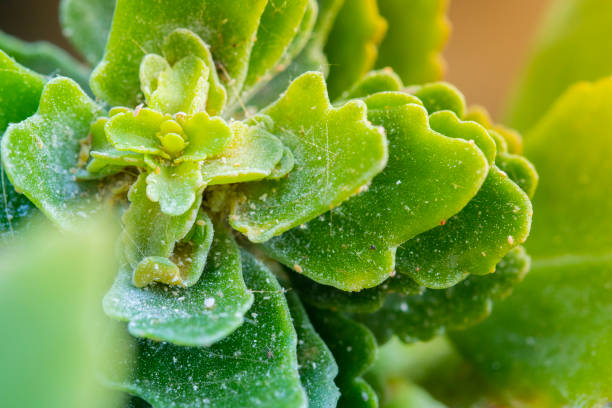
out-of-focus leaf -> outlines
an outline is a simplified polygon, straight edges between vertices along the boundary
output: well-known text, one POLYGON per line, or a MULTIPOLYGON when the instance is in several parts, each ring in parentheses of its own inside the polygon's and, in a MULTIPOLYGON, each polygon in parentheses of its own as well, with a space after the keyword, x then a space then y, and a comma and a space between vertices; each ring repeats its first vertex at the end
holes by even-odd
POLYGON ((122 406, 120 396, 111 393, 100 385, 97 371, 107 359, 107 352, 123 356, 129 364, 131 358, 114 341, 122 332, 106 326, 106 319, 100 309, 100 301, 108 283, 109 273, 113 268, 111 256, 113 231, 107 229, 110 223, 84 223, 77 234, 60 233, 47 223, 43 229, 38 223, 27 232, 0 249, 0 319, 3 328, 0 340, 0 392, 2 396, 2 405, 8 407, 91 408, 118 408, 122 406), (108 350, 101 345, 103 337, 108 345, 108 350))
POLYGON ((330 349, 339 367, 339 371, 336 382, 341 394, 337 407, 346 408, 357 408, 361 407, 374 408, 378 407, 378 400, 376 394, 369 384, 361 377, 376 359, 377 344, 373 334, 363 325, 335 312, 310 310, 310 316, 315 328, 330 349))
MULTIPOLYGON (((35 113, 38 107, 45 80, 42 76, 18 64, 5 53, 0 50, 0 137, 9 124, 22 121, 35 113)), ((16 192, 4 172, 4 167, 0 165, 0 190, 2 197, 0 201, 0 242, 4 237, 12 236, 15 229, 27 220, 34 211, 34 206, 26 197, 16 192)))
POLYGON ((248 254, 243 251, 242 262, 245 282, 255 295, 255 301, 250 311, 250 319, 228 337, 207 348, 183 347, 141 339, 135 340, 131 345, 138 357, 139 364, 129 368, 126 376, 122 377, 112 372, 107 375, 113 387, 136 395, 159 408, 182 406, 239 407, 304 407, 307 403, 307 397, 300 383, 296 353, 297 339, 283 291, 270 271, 248 254))
POLYGON ((300 379, 308 397, 308 408, 331 408, 335 407, 340 395, 338 388, 333 382, 338 373, 338 367, 328 347, 316 332, 310 321, 305 309, 296 293, 289 291, 286 295, 298 340, 297 351, 300 379))
POLYGON ((311 72, 303 75, 295 81, 279 101, 264 111, 274 121, 269 130, 281 139, 284 145, 292 151, 295 159, 295 167, 287 177, 280 180, 269 180, 242 186, 240 190, 241 198, 235 203, 230 216, 230 223, 235 229, 246 234, 252 242, 263 242, 321 214, 348 198, 385 167, 387 155, 384 132, 367 123, 365 103, 358 101, 352 101, 338 108, 332 107, 327 97, 324 79, 320 73, 311 72))
POLYGON ((425 287, 441 289, 455 285, 469 274, 482 275, 494 272, 495 266, 511 249, 525 241, 530 231, 532 212, 531 202, 526 194, 504 173, 493 165, 479 192, 464 209, 441 225, 422 234, 402 244, 397 253, 397 271, 406 274, 425 287))
POLYGON ((597 406, 612 399, 612 355, 611 351, 612 303, 612 267, 610 229, 610 167, 608 157, 612 152, 610 143, 612 79, 606 79, 593 83, 580 83, 569 89, 542 119, 526 138, 527 155, 539 169, 542 182, 535 196, 534 207, 536 214, 532 236, 528 242, 528 248, 534 257, 533 269, 525 280, 507 300, 497 305, 491 317, 482 324, 465 332, 454 333, 452 337, 468 360, 508 398, 543 407, 572 406, 597 406))
POLYGON ((111 289, 104 299, 104 311, 112 317, 129 322, 128 329, 133 335, 190 346, 207 346, 227 336, 243 323, 243 316, 253 303, 253 297, 244 284, 239 250, 227 228, 218 223, 215 229, 215 237, 202 275, 194 286, 187 288, 169 288, 164 285, 156 285, 145 288, 137 288, 131 284, 132 277, 131 268, 123 266, 111 289))
POLYGON ((112 21, 116 0, 62 0, 60 4, 60 20, 64 36, 68 38, 72 44, 84 57, 89 64, 94 65, 102 59, 112 21))
POLYGON ((351 0, 344 2, 335 19, 324 50, 328 60, 329 66, 328 84, 330 97, 333 100, 341 95, 343 91, 347 90, 373 67, 378 54, 378 46, 384 37, 387 27, 385 19, 380 16, 376 0, 351 0))
POLYGON ((489 315, 494 301, 500 300, 508 295, 513 288, 521 281, 529 269, 530 261, 523 248, 519 247, 508 253, 497 266, 494 274, 483 276, 471 276, 447 289, 427 289, 421 294, 404 296, 397 294, 389 295, 382 309, 374 314, 360 315, 360 320, 372 329, 381 343, 396 335, 406 343, 422 340, 426 340, 450 330, 462 329, 478 323, 489 315))
POLYGON ((72 78, 84 89, 89 89, 88 84, 89 70, 73 58, 65 51, 50 43, 44 42, 37 42, 31 43, 25 42, 0 31, 0 49, 13 58, 20 64, 38 73, 51 76, 62 75, 72 78))
POLYGON ((255 43, 251 52, 247 76, 245 82, 245 88, 250 88, 265 77, 268 73, 281 58, 296 34, 304 16, 307 6, 308 0, 295 0, 291 1, 283 0, 268 0, 267 4, 260 20, 255 43))
POLYGON ((573 83, 583 80, 593 81, 612 74, 612 42, 608 41, 612 34, 612 3, 606 0, 558 0, 553 2, 535 43, 529 63, 524 70, 516 91, 512 98, 507 114, 507 122, 521 131, 529 129, 538 122, 539 118, 544 115, 557 98, 567 90, 573 83))
MULTIPOLYGON (((460 211, 475 196, 485 179, 489 168, 486 158, 474 143, 435 132, 429 126, 427 113, 423 107, 415 104, 405 104, 401 106, 384 106, 377 100, 378 105, 368 111, 369 120, 385 129, 389 143, 389 161, 383 172, 376 176, 366 191, 350 199, 335 209, 309 222, 303 227, 293 229, 265 243, 264 250, 267 254, 317 282, 346 290, 360 290, 378 285, 394 272, 396 247, 421 233, 437 226, 460 211)), ((457 119, 443 128, 451 133, 467 133, 476 125, 488 137, 485 130, 476 124, 462 122, 457 119)), ((386 94, 393 102, 394 93, 386 94)))
POLYGON ((379 55, 376 66, 380 68, 388 66, 394 69, 406 84, 417 84, 436 81, 441 79, 444 65, 441 55, 441 51, 449 33, 449 24, 445 16, 448 5, 448 0, 377 0, 381 15, 389 22, 389 28, 384 39, 379 47, 379 55))
POLYGON ((536 261, 524 282, 516 288, 512 296, 495 306, 494 314, 480 325, 466 331, 453 333, 452 337, 462 353, 492 382, 505 389, 505 394, 525 401, 532 406, 548 407, 569 406, 597 406, 612 398, 612 260, 611 256, 593 257, 567 256, 552 260, 536 261))
POLYGON ((90 216, 95 207, 100 207, 97 187, 94 183, 78 182, 75 175, 80 148, 80 140, 86 138, 89 132, 90 125, 101 112, 100 108, 70 79, 59 77, 48 82, 44 88, 37 113, 24 121, 10 126, 2 139, 2 159, 6 172, 14 186, 25 195, 52 220, 65 229, 72 229, 78 221, 90 216))
POLYGON ((170 0, 162 2, 152 2, 148 0, 118 0, 104 58, 94 71, 91 80, 92 89, 96 95, 111 105, 135 106, 139 101, 139 84, 138 73, 140 63, 145 54, 153 53, 160 54, 164 40, 172 31, 178 28, 188 29, 199 35, 209 46, 215 62, 221 67, 222 79, 228 88, 230 99, 235 99, 243 85, 247 72, 250 54, 259 22, 267 1, 263 0, 254 0, 246 3, 241 0, 226 0, 222 2, 207 0, 170 0))
POLYGON ((574 86, 559 100, 535 128, 526 137, 526 156, 536 164, 542 182, 533 202, 538 215, 534 220, 533 232, 528 248, 536 259, 575 254, 595 255, 611 253, 612 249, 612 199, 612 184, 609 177, 612 172, 612 107, 609 102, 612 98, 612 79, 605 79, 592 84, 584 83, 574 86))

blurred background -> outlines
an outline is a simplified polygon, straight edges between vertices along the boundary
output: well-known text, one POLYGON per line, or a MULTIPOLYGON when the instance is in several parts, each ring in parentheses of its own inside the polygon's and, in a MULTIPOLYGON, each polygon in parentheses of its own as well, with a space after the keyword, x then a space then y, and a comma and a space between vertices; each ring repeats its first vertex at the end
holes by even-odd
MULTIPOLYGON (((451 0, 449 17, 452 24, 452 32, 444 52, 447 64, 446 80, 453 83, 463 92, 470 103, 476 103, 486 106, 495 118, 498 118, 521 66, 529 50, 530 43, 539 21, 550 0, 515 0, 509 1, 487 0, 451 0)), ((67 41, 62 37, 58 19, 58 0, 2 0, 0 19, 1 30, 29 41, 45 39, 53 42, 73 52, 67 41)))

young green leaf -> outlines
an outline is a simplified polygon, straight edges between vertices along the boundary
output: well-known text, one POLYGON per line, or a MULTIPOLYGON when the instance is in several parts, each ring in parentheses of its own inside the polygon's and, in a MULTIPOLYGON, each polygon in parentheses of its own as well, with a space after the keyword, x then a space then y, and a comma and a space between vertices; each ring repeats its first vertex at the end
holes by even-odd
POLYGON ((391 69, 385 69, 378 71, 373 71, 368 73, 343 95, 343 99, 364 98, 380 92, 397 92, 402 90, 403 86, 400 78, 391 69))
POLYGON ((455 285, 469 274, 484 275, 495 271, 495 266, 511 249, 525 241, 530 231, 532 212, 532 207, 528 197, 505 173, 493 166, 479 192, 464 209, 441 225, 420 235, 402 244, 397 254, 397 271, 406 274, 425 287, 441 289, 455 285))
POLYGON ((355 83, 373 67, 378 54, 377 48, 384 36, 387 29, 386 20, 380 16, 376 0, 350 0, 344 2, 335 19, 325 47, 325 52, 329 65, 328 83, 330 98, 334 100, 355 83))
POLYGON ((200 163, 196 162, 186 162, 178 165, 164 166, 159 166, 159 173, 155 171, 150 172, 146 178, 146 195, 152 202, 159 203, 162 212, 170 216, 180 216, 189 210, 200 196, 205 184, 202 176, 200 163))
POLYGON ((290 148, 295 158, 295 166, 289 177, 276 181, 264 181, 239 187, 243 198, 235 203, 230 216, 230 224, 239 231, 244 233, 254 242, 262 242, 323 213, 346 199, 383 169, 387 158, 386 142, 382 130, 369 125, 366 119, 365 104, 359 101, 352 101, 339 108, 333 108, 327 97, 324 79, 320 73, 307 73, 296 80, 279 101, 263 112, 272 118, 273 124, 269 130, 280 138, 284 145, 290 148))
POLYGON ((270 176, 284 156, 283 145, 279 139, 259 126, 249 126, 241 122, 235 122, 231 124, 232 139, 226 149, 219 155, 203 162, 201 169, 205 182, 209 185, 227 184, 259 180, 270 176))
POLYGON ((325 343, 316 332, 310 321, 298 295, 289 291, 286 295, 298 340, 297 351, 300 379, 308 397, 308 408, 331 408, 335 407, 340 395, 338 388, 333 382, 338 373, 338 367, 330 351, 325 343))
POLYGON ((441 55, 441 51, 450 31, 448 22, 445 16, 449 1, 445 0, 377 0, 381 15, 389 22, 389 27, 385 37, 379 47, 379 56, 376 64, 377 68, 389 67, 393 68, 406 84, 419 84, 441 80, 444 64, 441 55))
POLYGON ((70 79, 59 77, 48 82, 44 88, 37 113, 24 121, 10 126, 2 140, 2 160, 7 174, 15 187, 22 192, 46 215, 64 229, 73 229, 78 221, 88 217, 100 204, 97 197, 98 189, 95 184, 77 181, 75 176, 80 148, 80 140, 86 138, 90 129, 90 125, 101 112, 100 108, 70 79))
POLYGON ((84 57, 89 64, 94 65, 102 59, 111 26, 116 0, 61 0, 60 5, 60 20, 62 27, 62 31, 64 35, 84 57))
POLYGON ((448 110, 454 112, 460 119, 464 116, 466 105, 464 95, 454 86, 445 82, 436 82, 427 84, 408 88, 408 91, 420 99, 427 110, 429 114, 444 110, 448 110))
MULTIPOLYGON (((307 223, 304 227, 291 230, 265 243, 263 247, 267 254, 319 283, 331 285, 343 290, 360 290, 378 285, 393 273, 396 247, 411 238, 438 225, 459 212, 475 196, 485 179, 489 168, 486 158, 476 145, 462 139, 449 137, 434 131, 429 127, 427 113, 423 107, 415 104, 368 110, 368 117, 374 124, 384 127, 389 141, 389 161, 383 172, 376 176, 366 191, 350 199, 337 208, 307 223)), ((461 122, 457 119, 446 127, 451 135, 469 133, 475 125, 488 137, 485 130, 476 124, 461 122)), ((388 93, 389 98, 394 98, 394 93, 388 93)))
POLYGON ((138 396, 159 408, 202 406, 219 407, 306 407, 307 397, 300 383, 296 352, 297 338, 283 291, 270 271, 249 254, 242 252, 242 263, 245 282, 255 295, 255 300, 250 312, 250 319, 228 337, 206 348, 185 347, 139 339, 131 344, 141 364, 129 367, 126 377, 119 377, 114 373, 107 373, 108 380, 113 387, 138 396))
POLYGON ((259 22, 267 1, 263 0, 254 0, 247 3, 240 0, 228 0, 221 2, 209 0, 173 0, 161 2, 152 2, 148 0, 118 0, 104 59, 94 70, 91 80, 91 86, 97 96, 112 105, 135 106, 138 102, 139 81, 138 74, 140 62, 145 55, 151 53, 161 54, 163 43, 167 36, 178 28, 188 29, 200 36, 209 47, 216 62, 221 68, 222 78, 229 90, 230 99, 235 99, 243 85, 247 72, 250 56, 259 22))
MULTIPOLYGON (((191 288, 169 288, 163 285, 156 285, 146 288, 137 288, 133 286, 131 268, 122 267, 111 289, 104 299, 104 310, 111 317, 129 322, 128 329, 132 335, 170 342, 180 345, 199 346, 208 346, 226 337, 242 324, 246 312, 251 306, 254 297, 247 289, 243 281, 240 253, 228 229, 217 223, 215 230, 215 237, 207 257, 205 269, 203 264, 198 264, 199 271, 202 276, 191 288)), ((209 246, 212 239, 213 227, 210 221, 203 227, 209 246)), ((179 244, 174 252, 182 252, 180 245, 186 246, 187 255, 192 251, 189 244, 179 244)), ((197 238, 191 237, 192 242, 197 238)))
MULTIPOLYGON (((158 204, 150 200, 147 196, 147 191, 146 173, 142 173, 131 187, 127 197, 131 203, 128 209, 123 216, 123 231, 119 239, 122 250, 122 256, 135 272, 143 260, 152 257, 158 257, 165 258, 169 261, 175 251, 176 243, 186 237, 196 221, 196 219, 202 198, 202 194, 196 194, 195 200, 187 211, 178 216, 169 215, 163 212, 158 204)), ((202 269, 194 271, 195 275, 190 274, 168 276, 169 281, 164 283, 170 283, 182 285, 195 284, 202 273, 202 269)))

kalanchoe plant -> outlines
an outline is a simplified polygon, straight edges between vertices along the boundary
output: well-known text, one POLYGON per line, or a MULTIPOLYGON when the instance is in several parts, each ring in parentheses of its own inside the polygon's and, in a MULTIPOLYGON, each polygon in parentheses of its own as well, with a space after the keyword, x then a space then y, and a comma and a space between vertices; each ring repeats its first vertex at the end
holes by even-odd
MULTIPOLYGON (((64 0, 61 19, 68 36, 94 68, 87 88, 64 76, 37 74, 0 42, 0 120, 3 168, 13 187, 6 182, 3 234, 9 237, 36 207, 63 230, 78 229, 81 221, 111 206, 119 215, 122 229, 117 241, 118 275, 102 304, 108 317, 126 322, 137 363, 105 374, 109 386, 139 397, 155 407, 244 406, 377 406, 377 396, 363 376, 375 358, 376 344, 395 334, 407 343, 473 324, 489 315, 491 302, 506 296, 528 271, 529 259, 521 245, 529 235, 537 173, 522 155, 520 135, 491 121, 481 108, 467 106, 459 90, 439 80, 437 53, 446 30, 442 8, 385 0, 380 3, 393 22, 402 14, 427 21, 421 33, 388 26, 375 1, 187 0, 64 0), (428 35, 426 51, 410 45, 428 35)), ((118 354, 117 367, 128 364, 118 354)))

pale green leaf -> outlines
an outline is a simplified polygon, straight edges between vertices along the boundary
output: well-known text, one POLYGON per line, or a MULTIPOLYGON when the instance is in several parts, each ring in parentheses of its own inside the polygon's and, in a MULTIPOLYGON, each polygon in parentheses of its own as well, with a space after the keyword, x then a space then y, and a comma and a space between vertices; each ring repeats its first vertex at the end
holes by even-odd
POLYGON ((209 47, 215 62, 219 65, 222 79, 228 88, 230 99, 235 99, 243 84, 247 73, 249 60, 260 18, 267 2, 266 0, 254 0, 247 3, 241 0, 226 0, 222 2, 207 0, 169 0, 162 2, 152 2, 148 0, 118 0, 104 58, 94 71, 91 80, 92 88, 97 96, 112 105, 136 106, 139 102, 139 85, 138 74, 140 62, 145 55, 151 53, 161 54, 163 43, 167 36, 178 28, 189 29, 198 35, 209 47))
MULTIPOLYGON (((242 267, 239 251, 228 229, 217 223, 215 230, 215 237, 206 262, 206 267, 199 265, 201 276, 193 286, 188 288, 169 288, 164 285, 156 285, 146 288, 136 288, 131 284, 132 276, 130 267, 122 267, 111 289, 104 299, 104 310, 111 317, 129 322, 128 327, 129 332, 136 336, 171 342, 175 344, 197 346, 207 346, 226 337, 243 323, 243 316, 253 303, 253 295, 247 291, 242 275, 242 267)), ((189 243, 180 243, 175 250, 181 252, 180 246, 187 250, 188 255, 191 251, 189 243)), ((212 226, 209 222, 205 227, 212 238, 212 226)))
POLYGON ((102 59, 112 21, 116 0, 61 0, 60 5, 60 20, 64 36, 67 37, 77 50, 79 50, 89 64, 94 65, 102 59))
POLYGON ((345 99, 362 98, 381 92, 393 92, 400 91, 403 87, 401 80, 391 69, 384 69, 379 71, 373 71, 368 73, 350 88, 342 97, 345 99))
POLYGON ((205 112, 199 112, 192 116, 188 116, 186 120, 178 120, 188 138, 188 144, 179 157, 175 159, 175 163, 179 163, 187 161, 200 161, 212 156, 216 156, 223 152, 231 141, 233 137, 232 131, 225 121, 219 117, 212 118, 205 112))
POLYGON ((249 126, 240 122, 231 123, 232 138, 229 144, 221 154, 202 163, 202 174, 207 185, 227 184, 257 180, 270 176, 284 155, 283 146, 279 139, 259 126, 249 126))
POLYGON ((408 88, 409 92, 419 98, 429 113, 432 114, 439 111, 446 110, 454 112, 459 118, 463 117, 466 109, 466 105, 464 96, 457 88, 450 84, 445 82, 436 82, 408 88))
POLYGON ((255 300, 250 312, 250 319, 236 330, 232 335, 209 347, 201 348, 176 346, 169 343, 159 343, 149 340, 134 340, 132 346, 141 364, 129 367, 128 376, 120 377, 113 373, 108 374, 108 380, 113 387, 140 397, 158 408, 175 407, 266 407, 275 408, 280 406, 290 408, 307 406, 307 397, 300 383, 296 353, 297 339, 283 291, 272 274, 249 254, 243 252, 242 261, 245 282, 255 295, 255 300))
POLYGON ((161 143, 157 135, 160 130, 160 125, 168 118, 156 111, 148 108, 144 108, 136 111, 129 111, 117 114, 111 117, 105 126, 105 130, 108 140, 115 149, 122 151, 129 151, 144 154, 159 155, 163 157, 167 157, 167 155, 162 149, 161 143))
POLYGON ((231 226, 244 233, 254 242, 262 242, 327 211, 352 195, 385 167, 387 156, 386 142, 382 130, 369 125, 366 119, 365 104, 359 101, 352 101, 339 108, 332 108, 327 97, 324 80, 320 73, 307 73, 296 80, 279 101, 264 111, 274 121, 270 131, 281 139, 282 143, 292 151, 295 159, 295 166, 289 177, 276 181, 264 181, 240 187, 243 198, 234 205, 230 218, 231 226))
POLYGON ((444 64, 440 53, 449 33, 449 24, 445 16, 449 1, 445 0, 377 0, 381 15, 389 22, 389 28, 384 39, 379 47, 379 56, 375 66, 382 68, 388 66, 394 69, 406 84, 418 84, 441 80, 444 64))
POLYGON ((45 84, 37 114, 24 121, 10 126, 2 139, 2 159, 7 175, 15 187, 25 195, 52 220, 65 229, 72 229, 79 220, 89 217, 95 208, 100 206, 97 186, 92 183, 78 182, 75 175, 80 148, 80 140, 88 136, 90 125, 101 112, 100 108, 71 80, 59 76, 45 84))
POLYGON ((146 192, 147 196, 150 200, 159 204, 162 212, 171 216, 179 216, 189 210, 193 205, 205 184, 201 172, 199 163, 195 162, 186 162, 175 166, 159 166, 160 171, 158 175, 156 171, 150 172, 146 179, 147 185, 146 192))

